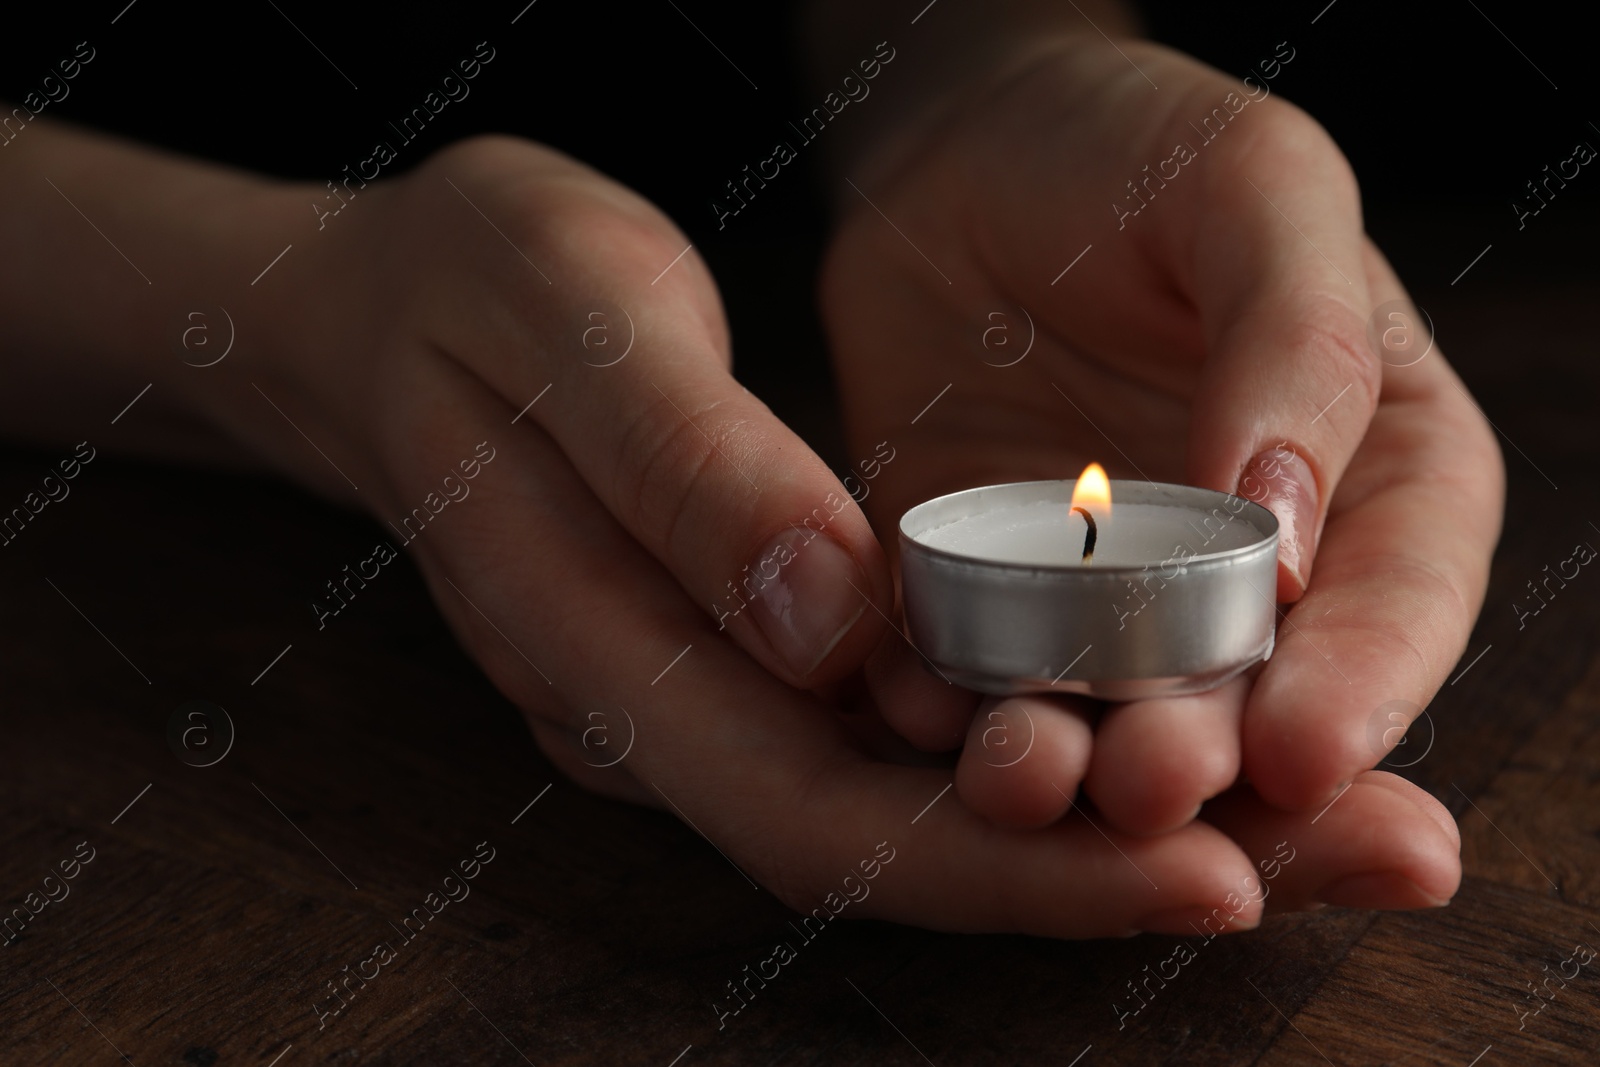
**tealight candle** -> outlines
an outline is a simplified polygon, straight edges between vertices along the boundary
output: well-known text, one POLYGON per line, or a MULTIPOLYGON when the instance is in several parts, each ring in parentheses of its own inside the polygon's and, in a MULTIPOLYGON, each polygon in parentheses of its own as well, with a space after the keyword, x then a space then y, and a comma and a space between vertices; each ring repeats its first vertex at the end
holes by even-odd
POLYGON ((1109 482, 1096 464, 1078 479, 1007 484, 956 492, 911 508, 901 519, 902 592, 910 638, 918 650, 950 681, 987 693, 1076 692, 1113 701, 1204 691, 1222 684, 1269 656, 1275 639, 1278 523, 1270 511, 1241 497, 1185 486, 1129 481, 1109 482))

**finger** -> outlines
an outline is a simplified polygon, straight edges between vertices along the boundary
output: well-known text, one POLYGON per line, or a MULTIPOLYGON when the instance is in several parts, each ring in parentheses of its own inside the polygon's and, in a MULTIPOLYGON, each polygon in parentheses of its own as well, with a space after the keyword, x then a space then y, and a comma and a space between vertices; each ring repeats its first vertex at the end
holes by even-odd
MULTIPOLYGON (((1023 301, 1040 310, 1041 323, 1087 352, 1104 353, 1109 367, 1074 358, 1065 364, 1095 399, 1091 422, 1113 442, 1128 440, 1126 461, 1162 479, 1161 456, 1174 454, 1155 435, 1184 430, 1186 481, 1252 497, 1272 509, 1282 524, 1278 596, 1291 601, 1304 589, 1326 505, 1360 439, 1377 397, 1381 362, 1365 341, 1370 303, 1361 268, 1361 215, 1355 180, 1333 141, 1301 111, 1191 62, 1170 63, 1168 79, 1181 104, 1166 123, 1115 130, 1116 109, 1078 108, 1050 113, 1063 136, 1039 153, 1044 165, 1023 169, 1026 210, 999 210, 993 257, 1023 301), (1061 173, 1089 174, 1128 190, 1098 222, 1057 195, 1061 173), (1091 248, 1097 266, 1058 287, 1045 265, 1060 264, 1063 248, 1091 248), (1131 149, 1096 162, 1069 158, 1072 145, 1131 137, 1131 149), (1217 110, 1226 135, 1206 132, 1220 123, 1191 119, 1226 98, 1230 104, 1217 110), (1175 412, 1151 422, 1148 396, 1168 398, 1175 412), (1157 159, 1129 181, 1119 159, 1157 159), (1138 330, 1128 331, 1127 292, 1138 292, 1138 330), (1142 405, 1119 403, 1136 381, 1142 405), (1037 213, 1055 206, 1058 217, 1041 227, 1037 213)), ((1081 90, 1083 68, 1101 60, 1087 54, 1063 63, 1038 65, 1044 79, 1059 79, 1058 97, 1081 90)), ((1039 398, 1051 400, 1062 385, 1041 380, 1039 398)), ((1016 158, 997 142, 996 161, 1016 158)), ((1015 131, 1002 123, 995 141, 1015 131)))
POLYGON ((864 673, 871 698, 885 721, 899 734, 912 744, 926 751, 941 752, 961 747, 979 700, 978 694, 955 685, 940 675, 898 632, 890 632, 866 664, 864 673))
POLYGON ((1366 341, 1366 321, 1372 305, 1362 261, 1362 229, 1358 191, 1349 167, 1324 131, 1292 106, 1270 99, 1240 118, 1251 125, 1247 136, 1218 140, 1205 157, 1200 210, 1194 210, 1181 269, 1193 288, 1208 351, 1189 433, 1189 475, 1195 483, 1249 497, 1273 511, 1281 523, 1279 601, 1293 601, 1304 591, 1329 500, 1363 437, 1378 400, 1382 363, 1366 341), (1313 175, 1312 181, 1288 180, 1294 174, 1313 175))
MULTIPOLYGON (((525 416, 544 428, 610 512, 749 653, 793 685, 820 685, 858 667, 880 639, 893 590, 882 551, 850 493, 808 447, 732 377, 720 303, 707 270, 681 233, 642 199, 570 164, 565 180, 528 181, 530 158, 550 155, 512 142, 495 141, 471 149, 470 166, 458 165, 462 191, 489 213, 511 241, 548 265, 552 283, 484 259, 483 241, 463 238, 456 266, 477 299, 441 302, 452 309, 442 327, 448 345, 499 393, 519 405, 544 394, 525 416), (486 296, 499 304, 490 317, 479 310, 486 296)), ((462 204, 463 228, 475 222, 470 206, 462 204)))
MULTIPOLYGON (((1134 838, 1106 829, 1080 808, 1042 830, 997 829, 982 816, 946 799, 919 816, 917 824, 897 832, 889 813, 911 811, 939 793, 938 772, 900 770, 885 775, 872 767, 849 768, 819 801, 832 816, 822 819, 847 835, 841 843, 819 836, 811 847, 828 857, 828 863, 844 863, 860 841, 880 836, 896 845, 903 861, 862 914, 946 930, 973 932, 1015 931, 1055 937, 1110 937, 1136 932, 1191 933, 1197 926, 1226 932, 1249 929, 1260 923, 1260 906, 1240 897, 1239 890, 1252 871, 1248 860, 1231 839, 1199 821, 1160 838, 1134 838)), ((802 912, 809 904, 802 891, 788 902, 802 912)), ((818 888, 828 888, 826 863, 815 880, 818 888)))
POLYGON ((659 795, 641 784, 625 769, 609 762, 613 755, 585 742, 582 734, 575 738, 571 733, 546 722, 532 719, 530 725, 540 748, 560 772, 576 784, 589 791, 618 801, 658 808, 665 807, 659 795))
MULTIPOLYGON (((1264 669, 1246 707, 1243 736, 1245 773, 1268 802, 1297 810, 1320 806, 1356 774, 1378 763, 1402 733, 1389 727, 1394 707, 1424 708, 1462 652, 1483 598, 1503 503, 1503 468, 1493 435, 1437 350, 1413 366, 1385 368, 1385 398, 1373 418, 1364 445, 1344 477, 1331 512, 1312 585, 1283 621, 1275 653, 1264 669)), ((1376 250, 1369 247, 1366 268, 1380 303, 1404 297, 1398 281, 1376 250)))
MULTIPOLYGON (((692 789, 709 760, 733 758, 752 793, 772 766, 788 770, 771 787, 792 790, 825 745, 831 759, 846 756, 845 731, 812 703, 767 734, 770 749, 740 748, 749 702, 728 702, 714 718, 701 703, 708 695, 693 680, 707 654, 766 680, 765 698, 800 698, 733 647, 593 496, 550 437, 535 427, 505 437, 475 477, 470 495, 438 516, 423 536, 406 542, 447 620, 498 688, 527 713, 552 761, 579 784, 621 799, 640 799, 620 778, 625 772, 650 789, 653 805, 667 805, 682 792, 672 775, 682 775, 692 789), (626 732, 600 746, 581 737, 597 721, 626 732), (608 750, 614 743, 624 749, 619 758, 608 750)), ((457 363, 428 359, 395 366, 394 394, 403 400, 380 451, 388 462, 388 507, 426 492, 442 457, 459 453, 511 413, 508 404, 457 363)))
POLYGON ((983 702, 972 721, 956 773, 957 793, 970 810, 999 825, 1022 828, 1046 826, 1058 820, 1070 807, 1090 762, 1095 737, 1088 720, 1088 701, 1060 702, 1035 696, 1022 696, 983 702))
MULTIPOLYGON (((1159 839, 1133 839, 1104 830, 1081 813, 1039 832, 1001 831, 948 798, 949 771, 887 765, 864 759, 848 745, 848 733, 813 696, 790 689, 726 641, 588 491, 551 442, 532 432, 511 438, 446 530, 420 547, 422 569, 448 617, 499 686, 521 705, 538 705, 556 691, 578 719, 594 710, 627 709, 638 734, 625 766, 722 851, 707 862, 732 864, 729 879, 748 876, 821 924, 850 907, 850 916, 889 918, 952 930, 1020 931, 1062 937, 1114 936, 1135 929, 1182 931, 1207 917, 1231 930, 1256 924, 1259 908, 1229 908, 1226 895, 1250 869, 1248 858, 1219 831, 1198 823, 1159 839), (662 678, 659 668, 687 644, 692 649, 662 678)), ((438 457, 441 443, 469 440, 508 409, 481 385, 432 382, 432 396, 451 397, 411 422, 412 436, 396 443, 397 483, 438 457)))
POLYGON ((1382 789, 1401 797, 1414 806, 1417 811, 1434 823, 1459 852, 1461 841, 1459 826, 1445 805, 1423 788, 1391 772, 1373 771, 1361 773, 1355 780, 1365 787, 1382 789))
POLYGON ((1113 706, 1098 725, 1084 790, 1112 826, 1131 834, 1158 834, 1183 825, 1195 818, 1203 802, 1232 786, 1240 770, 1240 722, 1251 679, 1241 677, 1216 690, 1195 695, 1148 700, 1113 706))
POLYGON ((1256 860, 1260 879, 1267 889, 1268 911, 1300 910, 1319 903, 1361 908, 1400 909, 1440 906, 1456 894, 1461 875, 1459 835, 1443 806, 1419 787, 1386 772, 1368 772, 1357 778, 1346 792, 1320 814, 1290 813, 1270 806, 1248 788, 1237 789, 1207 805, 1202 820, 1223 830, 1256 860))

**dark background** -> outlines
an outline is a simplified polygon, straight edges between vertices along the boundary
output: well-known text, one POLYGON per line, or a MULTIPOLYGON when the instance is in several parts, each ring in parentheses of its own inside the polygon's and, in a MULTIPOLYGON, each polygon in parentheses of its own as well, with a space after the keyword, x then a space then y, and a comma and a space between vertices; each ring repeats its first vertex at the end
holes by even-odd
MULTIPOLYGON (((648 195, 686 230, 717 273, 729 307, 740 377, 825 451, 833 452, 834 427, 823 413, 828 378, 812 307, 812 280, 827 224, 815 153, 802 153, 796 179, 775 182, 719 233, 709 203, 728 179, 767 150, 777 129, 818 102, 798 82, 793 3, 537 1, 511 26, 526 0, 487 4, 249 2, 226 5, 139 0, 110 26, 127 1, 65 6, 0 27, 0 98, 18 100, 85 38, 99 54, 71 85, 71 95, 45 112, 191 153, 286 176, 331 178, 388 138, 400 151, 388 173, 401 173, 444 144, 480 131, 514 132, 557 146, 648 195), (449 104, 416 141, 402 147, 389 128, 485 39, 497 52, 462 102, 449 104), (734 269, 759 248, 761 271, 734 269), (787 323, 783 338, 767 327, 756 345, 756 325, 787 323)), ((1346 150, 1361 180, 1370 229, 1410 285, 1446 282, 1490 243, 1497 247, 1472 269, 1477 284, 1589 275, 1600 180, 1584 171, 1561 192, 1562 211, 1531 219, 1520 233, 1511 204, 1543 167, 1567 158, 1579 139, 1595 144, 1593 39, 1534 5, 1469 0, 1197 3, 1144 4, 1152 35, 1241 77, 1285 40, 1297 53, 1272 88, 1317 116, 1346 150)), ((913 47, 920 27, 907 22, 927 0, 904 0, 895 45, 913 47)))
MULTIPOLYGON (((398 162, 400 171, 449 141, 488 129, 522 134, 562 148, 652 197, 699 240, 714 229, 706 202, 790 118, 817 103, 797 86, 791 25, 800 4, 680 1, 601 3, 590 0, 539 0, 511 27, 525 0, 491 4, 355 3, 316 5, 290 0, 198 5, 139 0, 112 27, 106 23, 127 0, 59 7, 43 17, 9 18, 0 34, 0 96, 16 100, 85 37, 100 51, 66 102, 47 112, 249 168, 300 177, 330 176, 356 158, 481 39, 499 50, 466 102, 451 105, 398 162), (696 32, 689 18, 760 87, 755 89, 696 32), (289 18, 359 87, 357 91, 290 25, 289 18)), ((1595 138, 1593 40, 1540 5, 1437 0, 1398 5, 1378 0, 1337 0, 1311 25, 1328 1, 1141 4, 1153 36, 1241 77, 1285 39, 1299 52, 1273 89, 1318 116, 1350 154, 1373 209, 1448 202, 1495 204, 1511 220, 1509 201, 1542 166, 1566 157, 1577 139, 1595 138)), ((819 216, 801 183, 774 183, 769 208, 740 217, 736 234, 790 228, 819 216)), ((1597 192, 1580 179, 1561 195, 1594 200, 1597 192)), ((905 0, 884 5, 913 15, 927 0, 905 0)), ((913 46, 919 27, 903 26, 895 40, 913 46)))

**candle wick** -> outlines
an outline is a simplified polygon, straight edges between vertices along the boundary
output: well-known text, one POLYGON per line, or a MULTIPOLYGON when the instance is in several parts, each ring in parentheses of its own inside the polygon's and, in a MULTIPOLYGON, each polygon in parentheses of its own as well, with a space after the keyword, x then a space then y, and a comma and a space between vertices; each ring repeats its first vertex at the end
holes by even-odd
POLYGON ((1073 506, 1070 511, 1080 514, 1084 517, 1087 526, 1082 557, 1082 563, 1086 565, 1092 564, 1093 555, 1097 538, 1097 527, 1094 518, 1085 508, 1078 506, 1073 506))

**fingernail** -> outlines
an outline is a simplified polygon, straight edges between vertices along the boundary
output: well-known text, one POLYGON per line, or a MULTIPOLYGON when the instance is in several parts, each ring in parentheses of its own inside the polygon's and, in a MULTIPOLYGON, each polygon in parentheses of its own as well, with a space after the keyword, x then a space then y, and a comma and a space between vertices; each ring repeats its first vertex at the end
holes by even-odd
POLYGON ((1393 872, 1377 872, 1346 876, 1334 881, 1313 895, 1315 900, 1328 904, 1352 908, 1393 910, 1444 906, 1450 902, 1432 896, 1410 879, 1393 872))
POLYGON ((1196 934, 1202 937, 1227 932, 1239 932, 1256 928, 1259 924, 1259 917, 1246 918, 1240 913, 1232 913, 1224 906, 1208 908, 1197 905, 1188 907, 1164 910, 1146 916, 1135 925, 1144 932, 1179 935, 1196 934))
POLYGON ((753 590, 753 615, 763 636, 796 677, 802 680, 821 664, 868 608, 869 586, 852 557, 834 538, 809 530, 789 529, 775 537, 744 572, 742 584, 753 590))
POLYGON ((1306 587, 1315 550, 1318 504, 1316 481, 1308 463, 1286 443, 1260 453, 1249 462, 1240 478, 1238 494, 1271 510, 1280 523, 1279 560, 1280 566, 1279 601, 1297 600, 1306 587))

